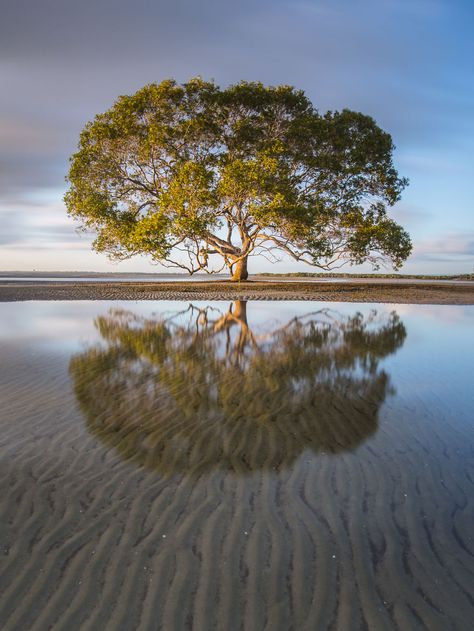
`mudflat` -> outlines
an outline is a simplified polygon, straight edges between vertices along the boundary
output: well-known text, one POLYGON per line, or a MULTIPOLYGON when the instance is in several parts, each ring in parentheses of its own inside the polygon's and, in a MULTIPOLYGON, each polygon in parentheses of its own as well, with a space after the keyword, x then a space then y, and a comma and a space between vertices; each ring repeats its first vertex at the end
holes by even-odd
POLYGON ((352 279, 344 282, 290 281, 251 281, 239 283, 220 281, 184 282, 97 282, 25 281, 17 280, 0 282, 0 302, 39 300, 178 300, 184 299, 203 300, 302 300, 338 302, 362 302, 404 304, 447 304, 470 305, 474 304, 474 282, 426 281, 420 282, 414 281, 352 279))
POLYGON ((103 301, 67 301, 7 302, 0 304, 0 537, 1 631, 158 631, 307 631, 329 629, 336 631, 462 631, 471 629, 474 612, 472 589, 474 543, 472 535, 474 450, 472 383, 474 352, 474 307, 281 301, 103 301))

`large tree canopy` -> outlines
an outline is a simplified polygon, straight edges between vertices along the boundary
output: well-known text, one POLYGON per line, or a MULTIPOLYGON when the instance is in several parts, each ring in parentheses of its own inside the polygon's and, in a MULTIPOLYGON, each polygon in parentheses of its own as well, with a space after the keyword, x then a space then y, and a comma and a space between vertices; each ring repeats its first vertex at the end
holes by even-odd
POLYGON ((371 117, 352 111, 318 113, 304 93, 289 86, 266 87, 260 83, 242 82, 224 89, 196 77, 182 86, 171 80, 146 86, 131 96, 121 96, 111 108, 86 125, 81 134, 78 151, 72 156, 68 179, 71 187, 64 198, 70 215, 80 221, 83 228, 98 233, 93 247, 119 260, 145 252, 158 262, 193 272, 230 270, 235 280, 247 279, 247 258, 252 255, 263 255, 273 261, 283 254, 323 269, 370 261, 374 267, 389 261, 397 269, 412 251, 409 235, 387 215, 387 209, 398 200, 407 180, 399 177, 392 161, 393 144, 390 135, 381 130, 371 117))

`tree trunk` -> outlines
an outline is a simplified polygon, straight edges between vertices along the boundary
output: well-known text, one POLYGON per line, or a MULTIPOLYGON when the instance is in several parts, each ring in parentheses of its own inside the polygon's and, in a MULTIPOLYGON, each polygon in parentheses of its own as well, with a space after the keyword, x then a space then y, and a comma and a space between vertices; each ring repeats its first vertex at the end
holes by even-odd
POLYGON ((244 281, 248 279, 247 262, 247 255, 245 257, 236 262, 233 269, 232 281, 244 281))
POLYGON ((234 317, 240 321, 243 325, 247 326, 247 310, 246 312, 247 301, 237 300, 232 303, 231 312, 234 317))

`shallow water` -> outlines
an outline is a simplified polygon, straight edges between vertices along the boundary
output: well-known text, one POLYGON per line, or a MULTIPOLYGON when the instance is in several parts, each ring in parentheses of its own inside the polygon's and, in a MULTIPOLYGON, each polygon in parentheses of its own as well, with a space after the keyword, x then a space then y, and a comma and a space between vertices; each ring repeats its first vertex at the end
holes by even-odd
POLYGON ((2 550, 0 624, 2 630, 35 629, 292 630, 471 629, 474 616, 474 498, 474 307, 412 305, 381 305, 304 302, 193 303, 165 302, 34 302, 0 304, 0 435, 2 515, 0 545, 2 550))
POLYGON ((112 274, 108 275, 74 275, 68 276, 63 274, 51 275, 36 275, 28 276, 27 274, 9 275, 4 275, 0 272, 0 282, 12 282, 21 283, 25 282, 30 283, 41 282, 64 283, 91 282, 101 282, 105 283, 118 282, 131 282, 136 283, 143 282, 147 283, 152 282, 174 282, 178 281, 189 282, 200 282, 212 280, 229 280, 229 275, 219 274, 200 274, 191 276, 188 274, 152 274, 124 275, 116 276, 112 274))

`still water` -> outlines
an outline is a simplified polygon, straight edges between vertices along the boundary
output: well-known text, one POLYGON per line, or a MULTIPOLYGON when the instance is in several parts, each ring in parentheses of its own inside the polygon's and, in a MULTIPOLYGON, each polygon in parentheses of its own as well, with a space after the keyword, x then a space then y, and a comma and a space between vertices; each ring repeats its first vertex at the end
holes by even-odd
POLYGON ((383 305, 260 301, 256 302, 33 302, 0 304, 1 591, 0 627, 5 630, 239 630, 471 630, 474 617, 474 306, 383 305))

